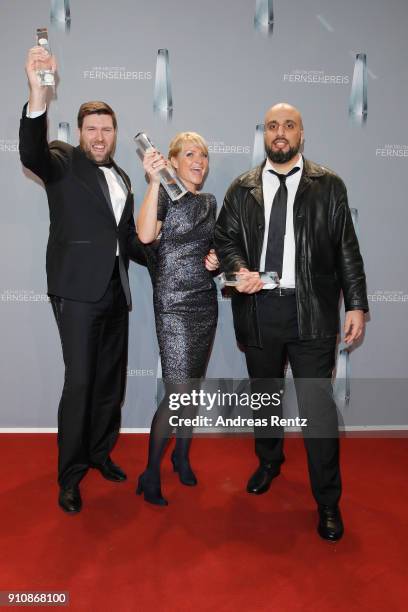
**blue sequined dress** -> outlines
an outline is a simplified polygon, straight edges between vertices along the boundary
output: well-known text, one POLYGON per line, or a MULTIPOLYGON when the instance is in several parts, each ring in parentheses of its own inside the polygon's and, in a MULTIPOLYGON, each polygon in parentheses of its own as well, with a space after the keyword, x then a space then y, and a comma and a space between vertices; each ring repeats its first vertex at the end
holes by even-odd
POLYGON ((216 289, 211 272, 207 271, 204 264, 205 257, 212 246, 217 207, 215 197, 211 194, 189 192, 178 201, 173 202, 161 186, 159 194, 158 219, 163 222, 157 257, 153 294, 156 328, 159 346, 164 380, 177 383, 200 378, 204 375, 209 354, 216 327, 218 310, 216 289))

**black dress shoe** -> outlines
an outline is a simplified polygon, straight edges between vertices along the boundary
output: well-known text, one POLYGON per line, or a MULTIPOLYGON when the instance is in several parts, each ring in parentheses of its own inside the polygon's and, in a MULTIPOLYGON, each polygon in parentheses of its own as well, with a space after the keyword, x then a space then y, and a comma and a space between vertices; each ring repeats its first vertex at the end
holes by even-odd
POLYGON ((340 540, 344 532, 344 527, 340 511, 338 506, 330 507, 332 506, 318 506, 319 522, 317 530, 320 536, 325 539, 333 542, 340 540))
POLYGON ((100 471, 100 472, 104 478, 110 481, 119 482, 125 481, 128 478, 121 468, 112 462, 112 460, 108 457, 106 461, 102 464, 94 464, 91 466, 100 471))
POLYGON ((247 485, 247 492, 250 493, 259 495, 267 492, 270 487, 272 480, 280 474, 280 466, 265 464, 261 464, 250 478, 247 485))
POLYGON ((140 475, 138 482, 138 485, 136 490, 136 494, 139 495, 144 494, 144 500, 154 505, 167 506, 168 502, 162 495, 161 491, 160 480, 156 481, 150 480, 146 472, 145 472, 140 475))
POLYGON ((192 469, 188 459, 180 460, 176 453, 174 451, 171 456, 171 460, 173 465, 174 472, 178 473, 180 482, 187 486, 193 486, 197 485, 197 479, 192 469))
POLYGON ((77 486, 62 488, 60 490, 58 502, 60 507, 67 513, 72 514, 79 513, 82 508, 82 500, 80 494, 79 487, 77 486))

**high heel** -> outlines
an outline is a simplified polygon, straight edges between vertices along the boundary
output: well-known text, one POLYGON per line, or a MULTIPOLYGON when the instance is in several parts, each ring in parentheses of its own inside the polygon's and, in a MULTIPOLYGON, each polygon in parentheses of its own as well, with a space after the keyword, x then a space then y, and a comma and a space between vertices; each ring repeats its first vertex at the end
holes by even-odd
POLYGON ((193 486, 197 485, 197 479, 193 471, 189 462, 188 458, 184 460, 180 461, 174 450, 171 456, 171 461, 173 465, 173 471, 178 473, 180 482, 187 486, 193 486))
POLYGON ((146 480, 145 473, 140 475, 138 481, 138 485, 136 490, 136 494, 139 495, 144 494, 144 500, 154 505, 167 506, 168 502, 162 495, 161 491, 160 482, 149 482, 146 480))

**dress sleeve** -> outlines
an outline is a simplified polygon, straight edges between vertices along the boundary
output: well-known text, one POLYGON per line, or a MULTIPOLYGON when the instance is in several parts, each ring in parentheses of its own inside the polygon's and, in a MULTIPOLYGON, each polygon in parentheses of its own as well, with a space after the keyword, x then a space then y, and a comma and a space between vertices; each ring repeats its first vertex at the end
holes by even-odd
POLYGON ((169 201, 169 197, 166 192, 164 188, 160 186, 158 198, 157 219, 159 221, 164 221, 165 217, 166 217, 169 201))

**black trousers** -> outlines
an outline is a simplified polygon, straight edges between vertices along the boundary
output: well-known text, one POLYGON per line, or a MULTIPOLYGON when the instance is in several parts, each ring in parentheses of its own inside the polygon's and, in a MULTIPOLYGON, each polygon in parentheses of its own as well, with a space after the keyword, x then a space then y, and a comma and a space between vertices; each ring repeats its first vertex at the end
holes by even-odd
POLYGON ((58 413, 58 445, 59 449, 58 470, 58 481, 61 487, 73 486, 79 483, 91 465, 104 463, 116 441, 120 426, 120 410, 124 395, 126 377, 128 330, 128 309, 122 287, 117 263, 114 272, 107 289, 101 300, 95 303, 83 302, 52 296, 51 301, 60 334, 65 370, 64 385, 58 413))
MULTIPOLYGON (((258 315, 264 348, 246 347, 246 359, 252 390, 260 391, 277 392, 282 386, 286 361, 290 363, 295 383, 300 417, 308 420, 308 428, 304 430, 304 441, 307 454, 309 473, 313 495, 318 504, 333 506, 338 503, 341 493, 341 481, 339 463, 339 447, 337 410, 332 394, 331 379, 335 361, 336 338, 305 340, 300 340, 298 330, 296 299, 294 295, 280 296, 269 291, 262 291, 257 297, 258 315)), ((277 467, 284 461, 282 429, 263 427, 255 430, 255 450, 260 462, 277 467)), ((268 419, 272 413, 270 407, 262 408, 255 416, 268 419)), ((281 406, 273 409, 273 415, 281 416, 281 406)))

